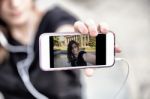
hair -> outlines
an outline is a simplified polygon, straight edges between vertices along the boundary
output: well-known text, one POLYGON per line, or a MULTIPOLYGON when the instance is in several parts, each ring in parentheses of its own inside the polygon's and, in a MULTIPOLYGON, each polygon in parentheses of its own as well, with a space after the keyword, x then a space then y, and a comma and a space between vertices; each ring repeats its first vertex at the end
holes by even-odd
POLYGON ((75 56, 72 52, 72 45, 75 44, 79 49, 79 43, 75 42, 77 41, 71 40, 68 45, 67 50, 67 57, 69 62, 73 61, 75 58, 75 56))

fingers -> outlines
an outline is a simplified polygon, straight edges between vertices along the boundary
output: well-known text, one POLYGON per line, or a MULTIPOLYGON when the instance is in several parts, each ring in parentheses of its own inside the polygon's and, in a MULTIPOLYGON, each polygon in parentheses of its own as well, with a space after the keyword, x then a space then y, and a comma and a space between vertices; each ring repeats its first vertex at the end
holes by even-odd
POLYGON ((106 34, 109 30, 109 28, 107 24, 103 23, 97 25, 92 19, 90 19, 84 22, 80 21, 75 22, 74 26, 75 32, 80 32, 82 34, 88 34, 88 33, 92 36, 97 36, 98 33, 101 33, 106 34))
POLYGON ((84 23, 80 21, 76 21, 78 22, 75 22, 74 26, 75 32, 79 32, 83 34, 88 34, 88 29, 84 23))
MULTIPOLYGON (((93 20, 89 19, 90 20, 85 21, 85 23, 81 21, 79 21, 75 22, 74 26, 75 32, 78 32, 82 34, 90 34, 90 35, 95 37, 95 35, 96 37, 98 33, 103 33, 104 34, 108 33, 109 29, 109 27, 106 23, 102 23, 97 25, 96 24, 93 20)), ((121 51, 121 50, 117 45, 115 48, 115 52, 118 53, 122 52, 121 51)))
POLYGON ((85 70, 85 75, 89 77, 93 76, 94 72, 94 69, 88 68, 86 69, 85 70))
POLYGON ((102 23, 98 25, 98 30, 99 32, 104 34, 108 33, 109 29, 108 25, 104 23, 102 23))
POLYGON ((115 49, 115 53, 121 53, 121 50, 116 44, 115 49))
POLYGON ((88 20, 84 23, 80 21, 75 22, 74 27, 74 28, 76 32, 80 32, 82 34, 90 34, 92 36, 97 36, 98 32, 97 30, 97 26, 93 20, 88 20))
POLYGON ((92 36, 97 36, 98 35, 97 26, 94 21, 90 19, 91 20, 87 20, 85 23, 85 24, 87 27, 89 31, 89 34, 92 36))

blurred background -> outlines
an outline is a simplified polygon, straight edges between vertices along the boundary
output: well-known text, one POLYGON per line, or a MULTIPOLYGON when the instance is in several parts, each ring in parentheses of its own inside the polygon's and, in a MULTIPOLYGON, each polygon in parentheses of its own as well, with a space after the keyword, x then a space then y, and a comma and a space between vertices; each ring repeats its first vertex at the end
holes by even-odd
MULTIPOLYGON (((150 99, 150 77, 149 79, 150 71, 150 55, 149 57, 150 46, 148 46, 150 43, 150 38, 149 40, 150 34, 149 35, 150 27, 150 0, 37 0, 37 4, 40 10, 44 10, 53 8, 56 4, 61 6, 78 17, 83 21, 90 18, 94 19, 97 23, 106 23, 108 24, 110 29, 114 31, 116 34, 116 40, 117 44, 121 47, 122 51, 122 53, 115 56, 126 58, 130 64, 130 73, 127 82, 124 87, 121 91, 117 98, 118 99, 150 99)), ((116 62, 115 66, 111 68, 96 69, 93 77, 87 77, 84 75, 82 76, 83 86, 84 84, 83 91, 83 97, 86 99, 112 99, 115 94, 119 89, 125 78, 127 73, 127 65, 124 63, 116 62)), ((0 99, 3 99, 1 94, 1 98, 0 99)))

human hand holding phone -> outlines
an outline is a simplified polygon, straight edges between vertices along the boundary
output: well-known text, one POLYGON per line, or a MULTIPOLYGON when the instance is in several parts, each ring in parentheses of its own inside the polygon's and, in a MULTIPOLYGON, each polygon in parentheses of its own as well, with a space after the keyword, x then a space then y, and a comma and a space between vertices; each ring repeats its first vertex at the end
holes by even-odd
MULTIPOLYGON (((66 32, 44 33, 40 36, 39 40, 40 48, 40 63, 41 69, 45 70, 46 71, 65 70, 73 69, 90 68, 96 68, 100 67, 100 68, 108 66, 110 67, 113 66, 114 62, 114 53, 115 53, 114 49, 115 41, 115 37, 113 33, 109 31, 108 32, 108 28, 102 25, 96 25, 93 20, 89 20, 85 22, 86 23, 79 21, 75 22, 74 27, 75 32, 66 32)), ((93 69, 86 69, 86 75, 89 76, 93 73, 93 69)), ((117 47, 116 52, 120 52, 120 51, 119 47, 118 49, 117 47)), ((66 29, 64 30, 68 30, 68 25, 66 29)))
MULTIPOLYGON (((98 24, 98 25, 92 20, 91 19, 84 22, 80 21, 75 22, 74 27, 75 32, 78 32, 82 34, 89 34, 91 36, 96 37, 98 34, 99 33, 105 34, 108 33, 109 29, 107 25, 102 24, 98 24)), ((85 74, 88 76, 92 76, 94 72, 94 69, 88 68, 85 69, 85 74)), ((121 51, 121 49, 119 47, 115 46, 115 53, 120 53, 121 51)))

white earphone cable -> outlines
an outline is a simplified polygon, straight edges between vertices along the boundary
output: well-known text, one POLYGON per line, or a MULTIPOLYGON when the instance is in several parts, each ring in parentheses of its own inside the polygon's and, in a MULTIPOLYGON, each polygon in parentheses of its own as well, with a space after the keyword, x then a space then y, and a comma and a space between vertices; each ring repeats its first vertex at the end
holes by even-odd
POLYGON ((122 61, 126 63, 127 64, 126 67, 127 65, 127 70, 126 77, 125 77, 121 86, 118 91, 114 94, 113 99, 117 99, 117 98, 121 91, 124 87, 127 82, 129 75, 130 70, 130 66, 127 60, 123 58, 115 58, 115 61, 122 61))
POLYGON ((23 52, 27 53, 27 58, 18 62, 17 62, 16 66, 17 64, 17 68, 19 75, 21 78, 25 86, 30 93, 37 99, 48 99, 48 97, 47 97, 38 91, 33 85, 30 80, 29 73, 29 68, 33 61, 34 57, 33 46, 30 46, 30 45, 26 47, 24 46, 14 46, 9 44, 6 38, 2 32, 0 32, 0 44, 7 50, 14 53, 19 52, 23 52))

